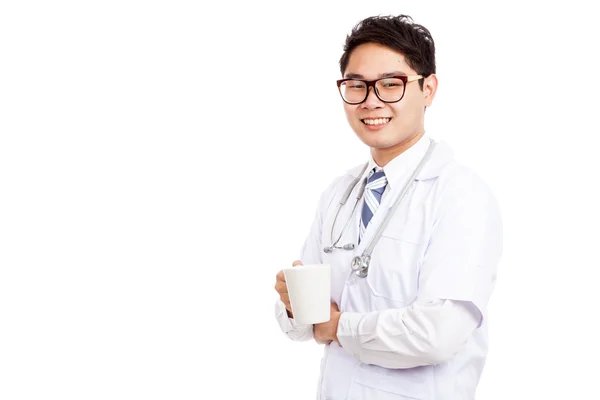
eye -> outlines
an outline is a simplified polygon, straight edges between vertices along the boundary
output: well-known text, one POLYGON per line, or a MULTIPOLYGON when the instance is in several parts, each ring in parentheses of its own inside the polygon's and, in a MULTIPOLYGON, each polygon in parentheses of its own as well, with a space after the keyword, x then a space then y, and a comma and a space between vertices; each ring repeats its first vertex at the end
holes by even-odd
POLYGON ((348 85, 349 88, 354 89, 362 89, 366 86, 362 83, 361 82, 357 83, 352 83, 348 85))
POLYGON ((401 79, 395 78, 388 78, 377 81, 377 86, 380 90, 384 91, 393 92, 398 92, 403 90, 404 83, 401 79))

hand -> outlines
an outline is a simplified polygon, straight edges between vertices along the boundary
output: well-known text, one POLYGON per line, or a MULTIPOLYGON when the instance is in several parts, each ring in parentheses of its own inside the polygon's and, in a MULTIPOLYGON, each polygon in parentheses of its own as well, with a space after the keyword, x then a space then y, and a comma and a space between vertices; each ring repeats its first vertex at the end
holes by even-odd
MULTIPOLYGON (((276 278, 275 289, 280 296, 280 300, 284 303, 288 312, 288 317, 293 318, 289 296, 287 286, 285 279, 285 276, 282 270, 277 273, 276 278)), ((292 266, 303 265, 302 261, 298 260, 293 262, 292 266)))
POLYGON ((313 329, 313 336, 315 340, 318 344, 329 344, 333 341, 339 342, 337 335, 337 330, 340 318, 342 313, 339 310, 338 306, 333 302, 331 302, 330 309, 330 321, 318 324, 314 324, 313 329))

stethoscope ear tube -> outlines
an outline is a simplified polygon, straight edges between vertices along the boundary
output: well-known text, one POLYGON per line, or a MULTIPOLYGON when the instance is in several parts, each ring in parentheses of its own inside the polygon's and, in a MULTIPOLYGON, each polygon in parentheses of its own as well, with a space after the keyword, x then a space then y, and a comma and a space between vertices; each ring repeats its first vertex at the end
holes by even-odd
POLYGON ((330 253, 335 249, 348 250, 352 250, 356 247, 355 246, 353 243, 349 243, 342 246, 343 247, 335 246, 330 246, 324 247, 323 251, 326 253, 330 253))
POLYGON ((360 180, 367 168, 369 164, 367 161, 357 178, 353 180, 347 189, 339 204, 335 215, 330 234, 330 239, 333 245, 323 248, 324 253, 330 253, 335 249, 354 250, 354 243, 347 244, 342 247, 337 247, 337 244, 341 239, 347 229, 358 204, 358 200, 362 197, 362 193, 366 186, 366 181, 365 179, 357 195, 357 200, 352 211, 351 217, 347 221, 339 235, 336 241, 333 240, 334 228, 342 207, 347 201, 350 195, 360 180))
MULTIPOLYGON (((358 177, 353 180, 347 189, 342 198, 342 199, 339 204, 341 208, 341 206, 345 205, 345 204, 350 196, 350 195, 358 183, 361 179, 361 178, 368 167, 369 163, 367 162, 359 174, 358 177)), ((362 198, 362 192, 364 192, 364 188, 366 185, 366 180, 363 180, 361 187, 362 190, 359 190, 357 197, 359 200, 361 196, 362 198)))

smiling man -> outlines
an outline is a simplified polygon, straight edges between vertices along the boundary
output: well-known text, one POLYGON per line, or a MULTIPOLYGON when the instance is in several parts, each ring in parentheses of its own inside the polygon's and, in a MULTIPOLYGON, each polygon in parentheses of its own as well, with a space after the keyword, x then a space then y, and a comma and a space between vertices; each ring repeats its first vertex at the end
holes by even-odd
POLYGON ((502 252, 502 226, 499 207, 488 186, 469 168, 455 161, 448 145, 434 140, 425 132, 425 111, 433 102, 438 84, 435 72, 435 46, 429 31, 406 15, 368 18, 358 23, 347 38, 340 64, 342 76, 337 85, 349 124, 358 137, 370 149, 367 161, 335 179, 322 194, 314 222, 297 261, 292 265, 322 263, 331 264, 331 317, 328 322, 312 325, 297 324, 292 313, 282 270, 277 274, 275 288, 280 297, 276 304, 276 316, 283 332, 292 340, 314 340, 325 348, 316 398, 329 400, 346 399, 473 399, 487 354, 487 304, 495 284, 497 266, 502 252))

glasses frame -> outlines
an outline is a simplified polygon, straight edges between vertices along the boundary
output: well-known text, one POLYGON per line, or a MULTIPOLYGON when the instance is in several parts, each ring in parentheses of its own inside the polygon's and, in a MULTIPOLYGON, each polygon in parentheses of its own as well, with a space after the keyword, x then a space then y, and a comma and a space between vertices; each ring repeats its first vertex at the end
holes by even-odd
POLYGON ((385 103, 395 103, 400 101, 404 96, 406 89, 406 85, 411 82, 418 80, 423 79, 423 75, 415 75, 411 76, 403 75, 397 75, 395 76, 391 76, 380 78, 373 80, 368 80, 352 78, 341 79, 336 81, 337 83, 338 90, 344 102, 348 104, 355 105, 361 104, 366 101, 370 93, 369 88, 372 87, 376 95, 379 100, 385 103), (390 79, 391 78, 396 78, 402 80, 404 84, 402 96, 397 100, 393 101, 389 101, 383 100, 380 96, 376 86, 376 82, 386 79, 390 79), (367 89, 366 94, 363 100, 359 102, 348 102, 344 97, 341 91, 341 84, 347 81, 358 81, 363 82, 367 85, 367 89))

